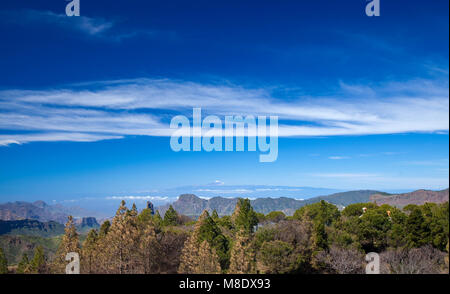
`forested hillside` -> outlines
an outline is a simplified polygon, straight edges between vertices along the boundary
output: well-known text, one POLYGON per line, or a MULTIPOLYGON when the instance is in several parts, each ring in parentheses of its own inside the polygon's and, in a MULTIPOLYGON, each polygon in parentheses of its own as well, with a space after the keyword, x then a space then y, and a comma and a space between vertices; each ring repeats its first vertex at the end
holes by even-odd
MULTIPOLYGON (((66 224, 65 231, 55 255, 49 257, 41 246, 34 248, 34 255, 23 255, 17 267, 9 270, 21 273, 63 273, 66 264, 65 257, 68 252, 78 252, 81 256, 81 273, 137 274, 164 273, 291 273, 304 274, 321 273, 356 274, 365 272, 365 253, 376 252, 380 254, 382 273, 448 273, 449 219, 449 209, 448 202, 441 204, 408 205, 401 209, 388 205, 377 206, 373 203, 360 203, 348 205, 341 211, 334 205, 323 200, 300 208, 290 218, 281 212, 272 212, 266 215, 255 212, 248 199, 239 199, 231 216, 219 216, 215 210, 211 214, 205 210, 195 222, 180 214, 171 205, 162 218, 157 211, 153 216, 151 208, 139 212, 134 204, 130 210, 123 200, 112 222, 105 221, 98 230, 92 229, 82 241, 71 216, 66 224)), ((5 254, 0 254, 0 259, 5 260, 5 254)))
POLYGON ((27 220, 4 221, 0 219, 0 235, 24 235, 44 237, 51 237, 60 235, 64 233, 64 225, 53 221, 47 222, 38 222, 40 221, 25 219, 27 220))

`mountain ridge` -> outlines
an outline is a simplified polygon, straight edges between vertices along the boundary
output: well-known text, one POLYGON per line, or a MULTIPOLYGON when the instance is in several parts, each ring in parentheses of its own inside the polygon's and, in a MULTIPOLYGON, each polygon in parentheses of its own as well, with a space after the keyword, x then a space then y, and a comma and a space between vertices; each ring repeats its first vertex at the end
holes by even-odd
POLYGON ((380 194, 375 194, 370 196, 370 201, 375 203, 378 205, 386 204, 397 207, 401 208, 407 205, 411 204, 422 205, 427 202, 438 203, 449 202, 449 188, 437 191, 429 190, 422 189, 407 193, 395 194, 384 195, 380 194))
POLYGON ((80 218, 87 217, 97 214, 79 207, 66 207, 60 204, 51 205, 41 200, 36 200, 38 201, 30 202, 21 201, 9 202, 0 204, 0 220, 35 220, 43 222, 55 221, 64 225, 69 215, 71 215, 75 218, 80 218))
MULTIPOLYGON (((302 200, 286 197, 271 198, 271 197, 251 199, 251 204, 256 212, 267 214, 272 211, 281 211, 287 215, 291 215, 299 208, 305 205, 325 200, 338 206, 345 206, 349 204, 361 202, 369 202, 370 195, 384 192, 373 190, 354 190, 356 191, 340 192, 324 196, 320 196, 302 200)), ((172 205, 179 213, 190 216, 199 216, 204 209, 211 211, 216 209, 219 215, 230 215, 234 210, 238 197, 232 198, 227 198, 219 196, 208 199, 204 199, 199 197, 194 194, 182 194, 176 201, 171 204, 163 205, 157 208, 161 215, 172 205)))

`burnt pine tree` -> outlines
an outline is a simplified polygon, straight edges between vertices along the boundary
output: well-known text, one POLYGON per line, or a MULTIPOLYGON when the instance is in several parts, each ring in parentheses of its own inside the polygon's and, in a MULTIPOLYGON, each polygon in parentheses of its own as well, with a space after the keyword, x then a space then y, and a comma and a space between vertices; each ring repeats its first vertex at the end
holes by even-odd
POLYGON ((97 245, 98 238, 98 234, 96 230, 92 228, 89 232, 84 242, 83 243, 81 255, 81 269, 82 273, 92 274, 96 272, 96 263, 98 252, 98 243, 97 245))
POLYGON ((141 227, 141 233, 140 237, 138 250, 140 263, 141 273, 148 274, 154 273, 158 273, 159 267, 158 261, 161 256, 160 244, 157 239, 157 235, 154 227, 151 223, 147 223, 145 226, 141 227))
POLYGON ((221 267, 219 263, 219 261, 215 252, 214 248, 211 248, 211 247, 207 241, 205 239, 200 245, 198 258, 199 256, 199 266, 196 273, 211 274, 219 274, 221 271, 221 267))
POLYGON ((120 206, 116 213, 108 233, 103 241, 104 252, 102 252, 102 261, 105 265, 104 270, 108 273, 114 273, 121 274, 134 272, 136 268, 136 250, 138 241, 137 216, 137 211, 134 205, 131 211, 125 205, 125 201, 122 201, 120 206))
POLYGON ((229 268, 228 273, 233 274, 251 274, 256 273, 255 265, 255 249, 252 241, 252 237, 243 231, 237 234, 231 251, 230 264, 229 268))
POLYGON ((58 248, 55 260, 53 266, 53 271, 56 273, 64 273, 66 264, 67 264, 66 260, 65 260, 67 253, 73 252, 80 253, 79 240, 78 234, 72 216, 69 216, 67 222, 65 226, 65 233, 62 238, 61 242, 58 248))
POLYGON ((186 274, 195 274, 220 273, 221 269, 218 256, 215 249, 211 247, 211 246, 207 239, 214 235, 208 228, 212 220, 208 213, 205 209, 199 218, 196 224, 193 232, 186 241, 182 250, 178 272, 186 274))
POLYGON ((96 257, 95 264, 93 265, 95 268, 96 273, 106 273, 107 271, 107 266, 109 265, 107 253, 107 245, 106 238, 110 230, 111 226, 111 222, 109 220, 105 220, 107 221, 103 222, 99 230, 96 242, 96 257))

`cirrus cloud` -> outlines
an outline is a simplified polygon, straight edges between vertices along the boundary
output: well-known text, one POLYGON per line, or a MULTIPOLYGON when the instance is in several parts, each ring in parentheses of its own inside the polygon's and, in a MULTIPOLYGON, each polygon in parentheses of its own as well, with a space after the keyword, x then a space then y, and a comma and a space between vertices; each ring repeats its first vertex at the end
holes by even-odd
MULTIPOLYGON (((169 128, 170 118, 176 114, 192 115, 192 108, 201 107, 204 114, 224 115, 241 115, 266 116, 275 115, 279 117, 279 137, 391 134, 418 132, 448 133, 449 125, 449 113, 448 82, 424 80, 416 80, 404 82, 392 82, 370 87, 366 85, 348 85, 341 82, 333 96, 303 96, 293 100, 285 100, 273 96, 270 90, 265 88, 246 88, 236 85, 198 83, 165 79, 133 79, 129 80, 103 81, 76 85, 69 87, 44 90, 12 89, 0 91, 0 129, 9 131, 0 135, 0 145, 18 144, 36 141, 93 141, 122 138, 131 135, 154 136, 170 136, 174 130, 169 128)), ((329 159, 344 159, 336 156, 329 159)))

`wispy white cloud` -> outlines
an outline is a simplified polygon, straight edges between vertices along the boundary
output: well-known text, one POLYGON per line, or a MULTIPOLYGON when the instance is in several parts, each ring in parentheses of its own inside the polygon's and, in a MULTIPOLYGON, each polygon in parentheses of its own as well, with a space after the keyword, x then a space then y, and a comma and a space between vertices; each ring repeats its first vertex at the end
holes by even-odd
POLYGON ((449 164, 449 159, 439 159, 437 160, 424 160, 412 161, 408 161, 402 162, 405 164, 409 165, 428 166, 448 166, 449 164))
POLYGON ((279 191, 300 191, 303 189, 297 188, 258 188, 254 190, 258 192, 262 192, 279 191))
POLYGON ((316 177, 335 178, 364 178, 373 177, 377 177, 380 175, 368 173, 315 173, 310 175, 316 177))
POLYGON ((351 157, 345 156, 329 156, 328 159, 335 160, 339 160, 348 159, 351 157))
POLYGON ((69 17, 64 14, 58 14, 51 11, 35 10, 12 10, 8 11, 0 11, 0 15, 3 22, 12 22, 16 24, 26 25, 35 24, 56 26, 64 29, 76 31, 90 35, 100 35, 111 29, 114 25, 114 23, 101 18, 94 18, 85 16, 69 17))
POLYGON ((365 154, 359 154, 356 156, 361 157, 365 157, 382 156, 390 156, 402 154, 405 152, 396 152, 388 151, 386 152, 372 153, 368 154, 364 153, 365 154))
POLYGON ((164 196, 136 196, 131 195, 127 196, 110 196, 105 198, 105 199, 110 200, 132 200, 151 201, 149 200, 158 201, 168 201, 169 199, 168 197, 164 196))
POLYGON ((37 10, 27 9, 25 10, 6 10, 0 11, 0 22, 25 26, 49 26, 56 27, 62 30, 79 33, 85 36, 94 37, 98 39, 113 41, 120 41, 138 36, 143 37, 152 37, 164 35, 167 38, 172 39, 177 35, 173 32, 164 32, 153 30, 149 30, 135 29, 126 31, 120 30, 116 20, 109 20, 99 17, 91 17, 83 15, 75 17, 70 17, 62 13, 57 13, 46 10, 37 10))
POLYGON ((118 136, 99 134, 68 132, 62 133, 44 133, 36 134, 4 135, 0 135, 0 146, 7 146, 13 144, 22 144, 32 142, 52 142, 61 141, 84 142, 93 142, 102 140, 117 139, 123 138, 123 136, 118 136))
POLYGON ((385 152, 382 152, 383 155, 385 155, 389 156, 402 154, 404 152, 396 152, 389 151, 385 152))
POLYGON ((220 190, 214 189, 198 189, 194 191, 197 192, 206 192, 218 194, 243 194, 255 192, 253 190, 245 189, 227 189, 229 190, 224 189, 220 190))
MULTIPOLYGON (((175 113, 192 115, 192 107, 202 107, 203 115, 212 114, 221 116, 230 115, 279 115, 279 136, 285 137, 300 136, 324 136, 390 134, 416 132, 431 132, 448 133, 449 125, 449 113, 448 82, 421 80, 399 83, 389 83, 368 88, 367 85, 352 85, 350 91, 348 85, 342 83, 334 96, 304 97, 287 101, 272 96, 270 89, 260 88, 246 88, 234 85, 214 84, 205 84, 164 79, 133 79, 90 83, 57 89, 41 90, 25 90, 17 89, 0 91, 0 129, 10 130, 9 134, 0 135, 0 145, 38 141, 91 141, 121 138, 128 135, 161 136, 170 136, 174 130, 169 128, 169 120, 175 113)), ((329 159, 344 159, 341 155, 329 159)))
POLYGON ((382 174, 359 172, 344 172, 340 173, 316 173, 308 174, 308 176, 315 177, 322 182, 321 178, 326 178, 330 180, 334 180, 342 186, 348 186, 344 189, 403 189, 408 186, 411 190, 418 189, 443 189, 448 187, 449 183, 448 175, 439 177, 428 177, 404 176, 396 174, 382 174))

